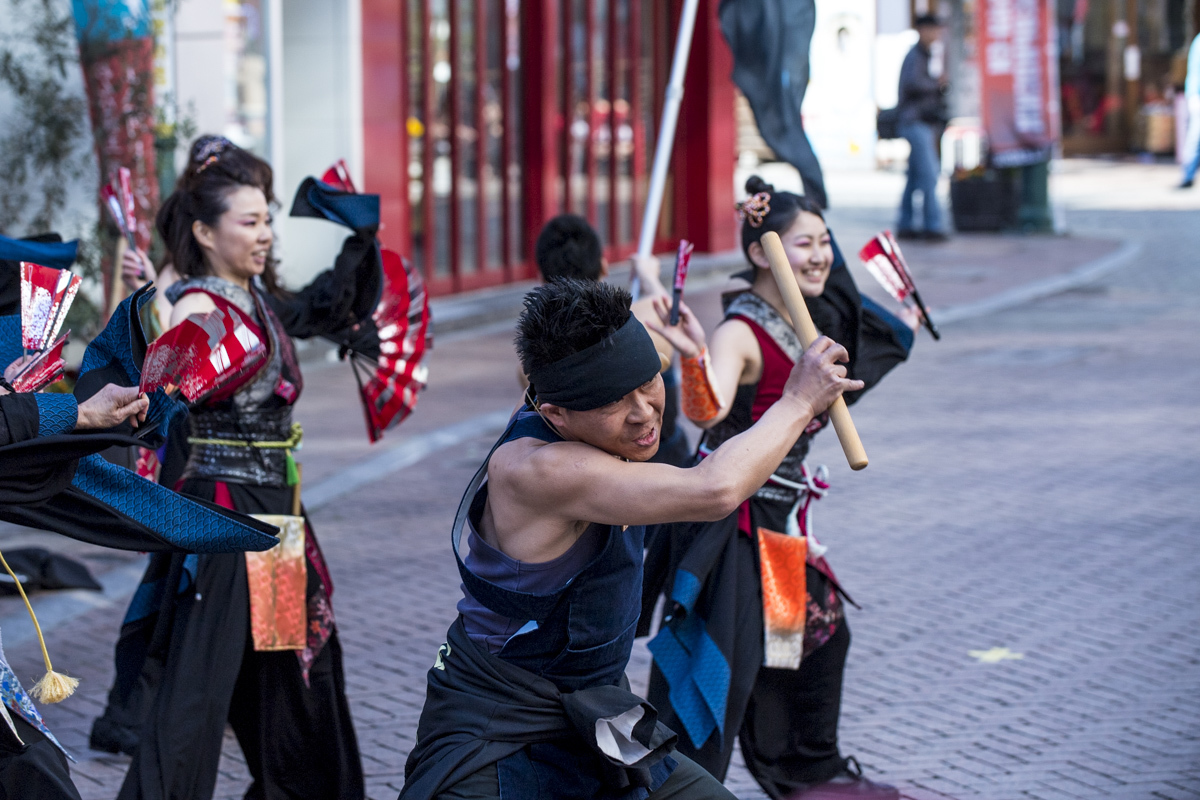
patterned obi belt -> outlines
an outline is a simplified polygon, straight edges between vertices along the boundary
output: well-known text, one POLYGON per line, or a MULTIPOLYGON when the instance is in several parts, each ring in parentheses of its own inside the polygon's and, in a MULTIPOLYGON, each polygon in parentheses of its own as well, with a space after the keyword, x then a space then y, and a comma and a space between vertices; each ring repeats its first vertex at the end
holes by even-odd
POLYGON ((188 441, 190 453, 183 479, 197 478, 260 486, 282 487, 296 485, 297 473, 291 451, 299 447, 302 437, 300 425, 292 422, 291 406, 272 410, 234 411, 199 410, 192 413, 188 441))

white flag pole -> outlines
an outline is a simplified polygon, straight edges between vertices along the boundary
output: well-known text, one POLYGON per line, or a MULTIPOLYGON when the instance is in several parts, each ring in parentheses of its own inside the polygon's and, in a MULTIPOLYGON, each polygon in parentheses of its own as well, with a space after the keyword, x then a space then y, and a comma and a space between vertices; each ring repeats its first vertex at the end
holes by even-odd
MULTIPOLYGON (((671 69, 656 146, 648 193, 644 210, 637 254, 643 257, 651 255, 660 216, 666 179, 675 136, 679 111, 684 92, 684 80, 693 37, 699 0, 685 0, 680 20, 671 69)), ((635 273, 631 285, 631 292, 636 300, 640 293, 640 282, 635 273)))

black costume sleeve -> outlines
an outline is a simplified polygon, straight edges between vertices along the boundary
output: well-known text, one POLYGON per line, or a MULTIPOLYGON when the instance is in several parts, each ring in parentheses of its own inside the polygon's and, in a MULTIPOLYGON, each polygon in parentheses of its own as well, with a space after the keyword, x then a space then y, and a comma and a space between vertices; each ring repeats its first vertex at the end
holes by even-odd
POLYGON ((0 395, 0 446, 12 444, 34 438, 38 435, 39 419, 39 411, 35 395, 27 393, 0 395))
POLYGON ((805 299, 818 330, 844 346, 849 354, 848 373, 850 378, 865 381, 864 389, 844 394, 846 402, 852 404, 879 382, 891 369, 906 359, 913 342, 913 334, 901 321, 867 298, 861 296, 838 251, 835 264, 830 274, 824 293, 820 297, 805 299))
POLYGON ((851 403, 876 384, 895 366, 906 360, 913 344, 914 334, 905 324, 867 298, 863 298, 859 337, 859 348, 852 377, 865 381, 866 387, 847 401, 851 403))
POLYGON ((301 290, 284 297, 269 296, 272 310, 278 317, 289 335, 298 338, 333 335, 349 328, 370 316, 378 302, 382 282, 378 251, 373 235, 363 231, 347 237, 332 269, 323 272, 301 290))

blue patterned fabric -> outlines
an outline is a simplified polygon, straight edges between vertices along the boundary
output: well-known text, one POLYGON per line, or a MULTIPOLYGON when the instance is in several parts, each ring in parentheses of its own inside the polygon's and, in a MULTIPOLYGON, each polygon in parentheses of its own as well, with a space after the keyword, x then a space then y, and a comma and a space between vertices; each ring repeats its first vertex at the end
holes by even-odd
POLYGON ((71 394, 55 393, 40 393, 35 396, 39 413, 38 426, 38 436, 45 437, 72 431, 76 427, 78 412, 78 405, 75 397, 71 394))
POLYGON ((23 350, 21 344, 21 319, 19 315, 0 316, 0 371, 23 355, 23 350))
POLYGON ((731 679, 731 669, 725 657, 707 631, 706 622, 692 611, 703 585, 696 576, 682 569, 677 571, 671 599, 682 607, 684 613, 676 614, 668 624, 664 624, 659 633, 648 645, 655 662, 668 684, 670 701, 694 747, 699 750, 714 732, 723 737, 727 701, 731 679))
POLYGON ((299 185, 289 216, 318 217, 342 225, 357 232, 378 230, 380 222, 380 196, 372 194, 347 193, 309 176, 299 185))
MULTIPOLYGON (((87 347, 80 368, 80 376, 97 369, 116 364, 125 376, 129 385, 139 385, 141 377, 140 366, 135 363, 132 352, 130 322, 132 311, 130 307, 136 298, 138 305, 138 311, 153 299, 154 291, 147 291, 125 299, 113 313, 105 328, 87 347)), ((182 402, 171 399, 160 389, 150 394, 146 423, 158 422, 162 431, 166 430, 175 414, 186 413, 186 406, 182 402)))
POLYGON ((58 269, 69 269, 77 258, 78 240, 66 242, 37 242, 14 239, 0 235, 0 260, 15 261, 26 261, 58 269))
POLYGON ((80 459, 72 485, 145 526, 177 548, 196 553, 226 553, 266 550, 278 543, 278 539, 203 507, 164 487, 140 477, 132 471, 109 463, 97 454, 80 459))
MULTIPOLYGON (((92 341, 87 347, 81 363, 80 374, 85 374, 95 369, 105 367, 114 362, 120 366, 129 380, 136 384, 140 379, 140 369, 133 359, 130 342, 130 306, 135 298, 129 297, 120 303, 103 330, 92 341)), ((147 302, 150 297, 143 295, 147 302)))
POLYGON ((0 702, 42 733, 71 760, 75 760, 47 728, 41 716, 8 663, 3 650, 2 640, 0 642, 0 702))

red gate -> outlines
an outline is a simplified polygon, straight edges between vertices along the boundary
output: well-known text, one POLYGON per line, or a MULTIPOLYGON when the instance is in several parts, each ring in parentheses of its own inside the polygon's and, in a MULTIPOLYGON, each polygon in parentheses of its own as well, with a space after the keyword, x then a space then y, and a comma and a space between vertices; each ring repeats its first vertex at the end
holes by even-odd
MULTIPOLYGON (((602 235, 609 260, 623 258, 635 249, 662 93, 669 67, 675 5, 651 0, 405 0, 399 8, 383 0, 363 0, 365 142, 367 189, 383 195, 384 239, 423 268, 431 293, 444 294, 535 277, 531 247, 543 222, 560 212, 585 215, 602 235)), ((669 180, 659 233, 665 245, 682 219, 675 213, 669 180)), ((706 96, 707 79, 692 87, 687 90, 706 96)))

